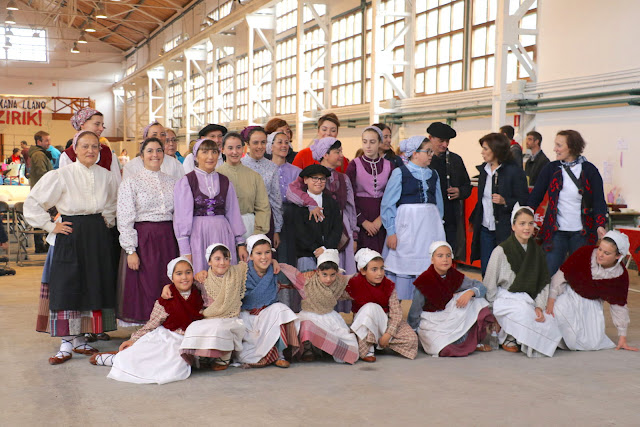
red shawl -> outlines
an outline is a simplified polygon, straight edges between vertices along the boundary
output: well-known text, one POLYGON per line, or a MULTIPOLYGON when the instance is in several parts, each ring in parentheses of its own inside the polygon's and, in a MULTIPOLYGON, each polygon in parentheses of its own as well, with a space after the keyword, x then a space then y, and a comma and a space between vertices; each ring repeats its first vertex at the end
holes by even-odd
POLYGON ((189 325, 194 321, 203 319, 203 315, 199 313, 203 306, 203 301, 199 290, 195 286, 191 288, 191 293, 186 300, 182 297, 174 284, 170 284, 170 291, 174 298, 168 299, 159 298, 158 301, 165 309, 169 316, 164 322, 163 326, 168 329, 174 331, 178 329, 186 330, 189 325))
MULTIPOLYGON (((106 145, 100 144, 100 159, 97 164, 102 167, 109 171, 111 167, 112 161, 112 153, 110 148, 106 145)), ((77 159, 75 151, 71 145, 70 147, 63 151, 68 155, 68 156, 73 163, 77 159)))
POLYGON ((361 307, 368 303, 374 303, 380 305, 387 314, 389 311, 389 299, 395 288, 395 283, 384 277, 380 285, 375 286, 369 283, 363 274, 359 273, 349 280, 346 290, 353 299, 352 304, 352 313, 357 313, 361 307))
POLYGON ((564 263, 559 269, 564 273, 566 280, 574 291, 586 299, 601 299, 606 301, 611 304, 623 306, 627 304, 627 298, 629 286, 629 278, 627 270, 623 265, 623 272, 620 276, 610 279, 593 279, 591 272, 591 260, 593 252, 598 246, 583 246, 574 252, 564 263))
POLYGON ((434 312, 444 310, 447 304, 462 284, 465 276, 456 269, 451 267, 443 279, 436 271, 432 264, 427 271, 422 273, 413 283, 425 297, 425 303, 423 307, 423 311, 434 312))

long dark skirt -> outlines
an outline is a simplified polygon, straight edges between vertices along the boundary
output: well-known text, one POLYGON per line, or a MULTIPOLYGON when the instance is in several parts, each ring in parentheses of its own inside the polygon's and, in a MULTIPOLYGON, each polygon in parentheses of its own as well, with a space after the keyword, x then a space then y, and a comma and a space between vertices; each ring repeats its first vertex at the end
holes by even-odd
MULTIPOLYGON (((381 202, 382 198, 356 197, 355 199, 355 203, 359 212, 362 217, 362 220, 366 220, 372 222, 380 216, 381 202)), ((364 248, 368 248, 376 251, 382 253, 386 237, 386 230, 382 226, 377 234, 370 237, 364 227, 360 226, 360 229, 358 237, 358 249, 364 248)))
MULTIPOLYGON (((295 208, 293 204, 286 202, 283 205, 283 226, 280 235, 280 244, 277 250, 277 259, 279 263, 285 263, 289 265, 296 266, 297 261, 295 237, 295 229, 293 220, 295 208)), ((301 310, 301 298, 299 293, 286 278, 283 274, 279 274, 279 281, 283 287, 278 293, 278 298, 280 302, 286 305, 293 311, 297 313, 301 310)))
POLYGON ((126 260, 127 255, 123 254, 122 263, 126 269, 125 278, 118 291, 117 317, 125 322, 134 323, 144 323, 148 320, 155 302, 160 297, 163 286, 171 282, 166 274, 167 265, 170 261, 178 256, 178 246, 174 235, 173 224, 170 220, 163 222, 137 222, 134 226, 138 234, 138 247, 136 252, 140 260, 140 265, 137 271, 129 269, 126 260))

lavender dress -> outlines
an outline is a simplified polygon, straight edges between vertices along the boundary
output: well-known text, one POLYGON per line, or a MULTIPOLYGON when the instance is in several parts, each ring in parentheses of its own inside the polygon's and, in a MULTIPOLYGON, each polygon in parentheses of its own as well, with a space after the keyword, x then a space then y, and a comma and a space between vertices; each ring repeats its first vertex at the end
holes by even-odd
POLYGON ((177 181, 174 191, 174 230, 181 255, 191 254, 195 273, 208 269, 208 264, 206 258, 206 248, 212 243, 222 243, 231 249, 232 264, 237 264, 237 254, 235 250, 236 245, 244 242, 243 235, 246 230, 243 223, 235 190, 228 178, 215 172, 207 173, 198 168, 177 181))

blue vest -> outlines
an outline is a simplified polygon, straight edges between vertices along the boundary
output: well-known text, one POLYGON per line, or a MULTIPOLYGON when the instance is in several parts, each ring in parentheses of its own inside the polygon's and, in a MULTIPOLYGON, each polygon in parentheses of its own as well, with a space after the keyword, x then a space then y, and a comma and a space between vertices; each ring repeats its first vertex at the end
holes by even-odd
POLYGON ((414 204, 429 203, 436 204, 436 193, 437 173, 433 170, 431 177, 427 181, 427 201, 424 200, 423 189, 423 184, 421 180, 415 178, 411 173, 407 167, 404 165, 400 167, 402 174, 402 187, 400 199, 397 203, 397 207, 403 204, 414 204))

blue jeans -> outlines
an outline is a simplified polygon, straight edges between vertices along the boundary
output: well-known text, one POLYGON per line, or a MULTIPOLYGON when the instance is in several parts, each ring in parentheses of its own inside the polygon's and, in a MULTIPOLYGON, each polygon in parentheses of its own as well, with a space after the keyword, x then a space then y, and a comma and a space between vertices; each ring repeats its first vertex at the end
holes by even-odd
POLYGON ((586 236, 582 235, 580 231, 556 231, 552 238, 552 249, 546 253, 546 259, 550 276, 553 276, 558 270, 567 257, 579 248, 586 244, 586 236))
POLYGON ((490 257, 492 253, 496 246, 496 231, 490 231, 487 227, 482 226, 480 236, 480 250, 481 272, 482 276, 484 277, 490 257))

